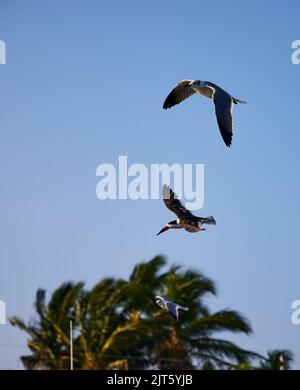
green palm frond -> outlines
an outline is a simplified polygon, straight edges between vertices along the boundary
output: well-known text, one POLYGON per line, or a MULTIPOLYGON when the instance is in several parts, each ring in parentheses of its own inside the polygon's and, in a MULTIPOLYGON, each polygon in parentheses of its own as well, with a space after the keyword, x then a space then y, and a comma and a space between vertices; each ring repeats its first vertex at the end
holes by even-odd
POLYGON ((80 296, 83 288, 83 283, 74 284, 70 282, 66 282, 61 286, 54 292, 48 305, 48 315, 52 320, 54 322, 60 326, 66 326, 67 322, 71 315, 73 315, 72 310, 74 308, 74 304, 80 296))
POLYGON ((204 316, 199 318, 192 322, 190 327, 190 331, 196 334, 200 334, 209 335, 212 333, 223 331, 237 332, 241 332, 247 334, 251 334, 252 330, 248 320, 239 313, 235 311, 226 309, 213 314, 204 316))
POLYGON ((248 363, 252 359, 261 358, 261 355, 254 352, 242 349, 232 342, 226 340, 211 338, 201 338, 197 340, 193 338, 193 346, 195 350, 195 354, 201 359, 202 355, 207 358, 208 355, 211 359, 218 359, 224 362, 224 364, 230 363, 225 360, 234 359, 232 360, 238 363, 244 362, 248 363))

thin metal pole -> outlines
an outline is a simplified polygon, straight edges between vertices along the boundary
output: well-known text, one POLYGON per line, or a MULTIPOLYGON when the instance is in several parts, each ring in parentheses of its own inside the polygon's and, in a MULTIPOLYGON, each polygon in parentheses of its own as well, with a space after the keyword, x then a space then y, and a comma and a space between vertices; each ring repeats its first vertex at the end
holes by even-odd
POLYGON ((70 370, 73 370, 73 329, 72 320, 70 320, 70 370))

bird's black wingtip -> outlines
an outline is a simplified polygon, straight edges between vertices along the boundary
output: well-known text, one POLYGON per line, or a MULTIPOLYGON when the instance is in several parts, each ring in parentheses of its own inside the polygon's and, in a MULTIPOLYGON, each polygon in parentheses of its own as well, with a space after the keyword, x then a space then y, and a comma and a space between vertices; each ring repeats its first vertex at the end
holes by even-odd
POLYGON ((229 148, 230 148, 232 144, 232 139, 227 140, 225 141, 224 139, 225 145, 229 148))
POLYGON ((163 199, 170 199, 172 195, 173 192, 171 188, 166 184, 164 184, 163 187, 163 199))

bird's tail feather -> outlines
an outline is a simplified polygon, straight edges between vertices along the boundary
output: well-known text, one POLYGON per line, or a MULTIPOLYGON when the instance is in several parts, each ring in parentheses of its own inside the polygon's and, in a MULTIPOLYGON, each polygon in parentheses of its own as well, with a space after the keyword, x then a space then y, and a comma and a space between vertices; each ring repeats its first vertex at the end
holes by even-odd
POLYGON ((216 225, 216 222, 213 216, 207 216, 209 217, 201 218, 201 222, 204 223, 209 224, 216 225))
POLYGON ((179 306, 180 309, 186 311, 190 310, 189 309, 188 307, 179 306))

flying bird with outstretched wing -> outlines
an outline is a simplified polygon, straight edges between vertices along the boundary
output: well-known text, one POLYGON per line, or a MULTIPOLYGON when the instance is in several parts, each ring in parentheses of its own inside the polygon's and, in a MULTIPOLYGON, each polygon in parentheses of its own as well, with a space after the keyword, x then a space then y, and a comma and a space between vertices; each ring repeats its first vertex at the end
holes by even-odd
POLYGON ((176 220, 170 222, 163 227, 157 235, 158 235, 170 229, 180 229, 182 228, 191 233, 207 230, 201 226, 204 224, 216 225, 216 222, 213 216, 205 217, 198 217, 193 215, 190 211, 185 208, 177 197, 175 193, 167 185, 163 185, 163 199, 165 204, 167 208, 176 214, 177 218, 176 220))
POLYGON ((190 309, 189 308, 182 306, 178 304, 160 296, 156 296, 155 300, 157 305, 161 307, 163 310, 168 311, 171 316, 177 321, 179 320, 179 310, 187 311, 190 309))
POLYGON ((163 105, 164 110, 170 108, 180 103, 196 93, 207 97, 213 100, 218 124, 221 134, 226 146, 230 147, 232 142, 233 130, 233 125, 232 110, 233 104, 246 103, 246 101, 235 98, 217 85, 207 81, 193 80, 183 80, 176 85, 167 97, 163 105))

